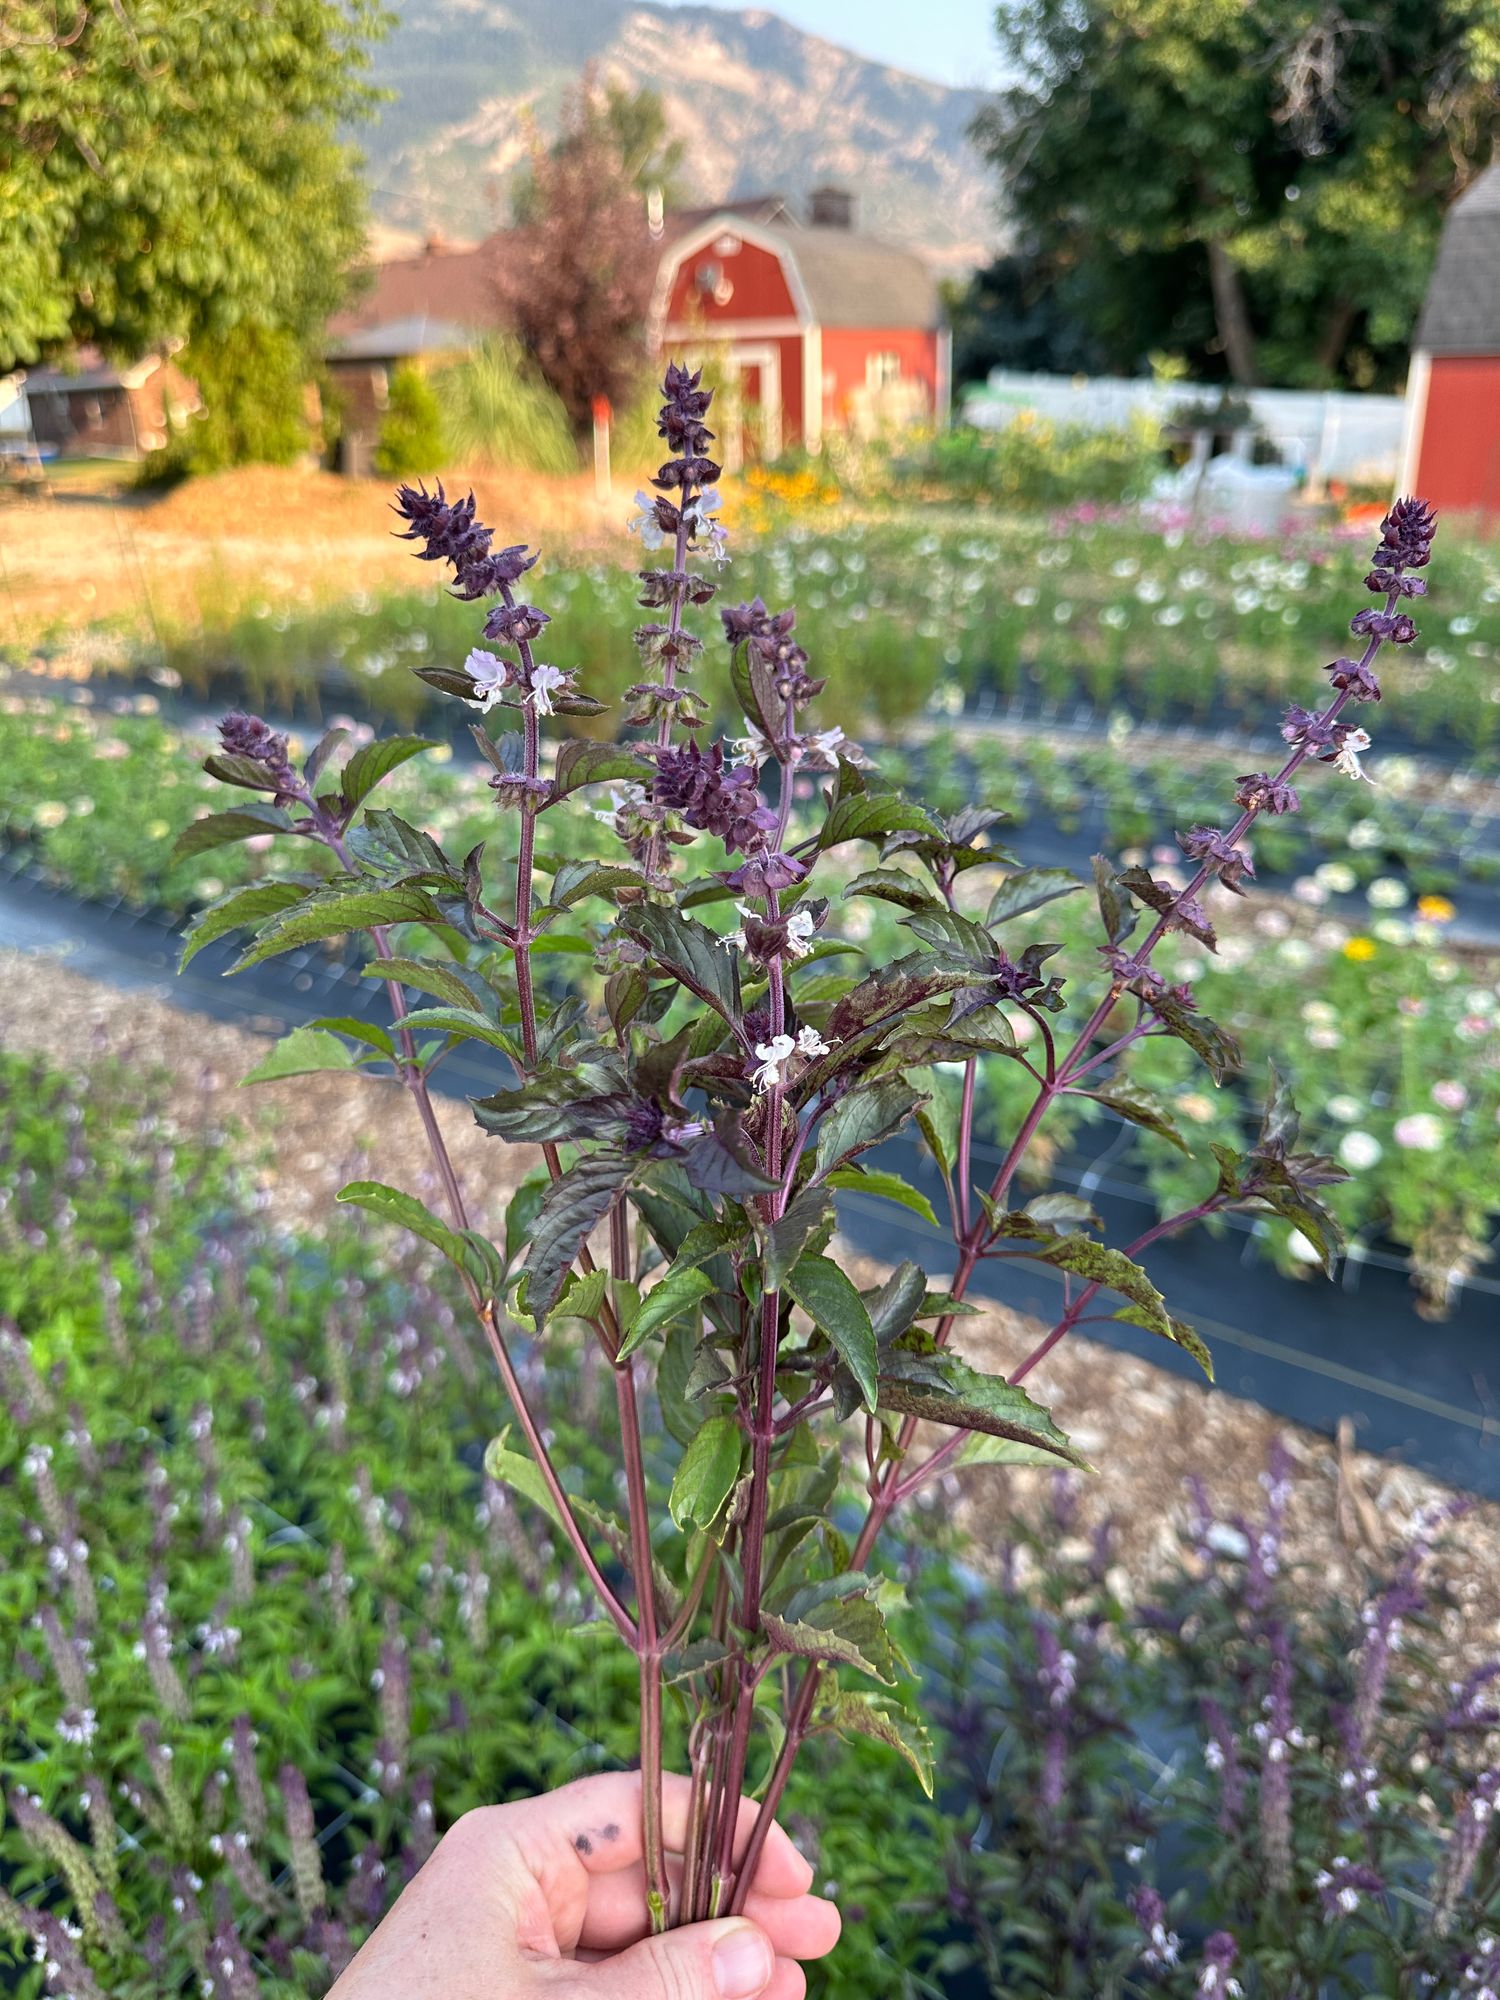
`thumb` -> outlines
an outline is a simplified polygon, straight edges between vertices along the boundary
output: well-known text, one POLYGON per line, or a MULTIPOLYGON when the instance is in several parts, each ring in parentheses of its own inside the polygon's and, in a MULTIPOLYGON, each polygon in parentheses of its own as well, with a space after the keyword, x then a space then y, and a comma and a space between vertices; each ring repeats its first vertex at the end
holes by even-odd
POLYGON ((769 1986, 775 1971, 775 1957, 769 1938, 754 1924, 738 1918, 686 1926, 648 1939, 594 1967, 589 1989, 610 2000, 753 2000, 769 1986))

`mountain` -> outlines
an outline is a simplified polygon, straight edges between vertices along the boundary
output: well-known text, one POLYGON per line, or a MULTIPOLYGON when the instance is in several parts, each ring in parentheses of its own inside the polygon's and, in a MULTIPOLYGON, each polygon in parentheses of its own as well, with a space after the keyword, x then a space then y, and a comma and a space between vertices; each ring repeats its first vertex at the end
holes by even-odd
POLYGON ((373 81, 396 94, 359 138, 366 153, 377 221, 387 227, 475 237, 507 218, 507 182, 526 154, 529 125, 549 128, 565 91, 588 64, 600 78, 659 91, 671 125, 687 144, 686 199, 695 206, 768 190, 798 198, 823 181, 857 190, 860 227, 923 250, 943 268, 960 269, 979 261, 997 238, 992 181, 964 134, 980 97, 867 60, 796 28, 770 12, 602 0, 395 0, 393 31, 376 52, 373 81))

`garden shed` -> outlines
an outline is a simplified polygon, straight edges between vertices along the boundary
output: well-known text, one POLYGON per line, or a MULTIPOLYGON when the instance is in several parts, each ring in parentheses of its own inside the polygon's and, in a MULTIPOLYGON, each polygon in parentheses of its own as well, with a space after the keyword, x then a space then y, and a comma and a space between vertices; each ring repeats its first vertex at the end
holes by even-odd
POLYGON ((1441 511, 1500 513, 1500 166, 1491 166, 1472 183, 1448 213, 1434 274, 1416 336, 1408 384, 1408 418, 1402 488, 1419 491, 1441 511))
POLYGON ((171 430, 202 406, 196 387, 167 357, 149 353, 128 366, 111 363, 95 349, 82 349, 68 366, 28 369, 24 380, 33 436, 39 446, 50 446, 67 455, 136 459, 165 444, 171 430))

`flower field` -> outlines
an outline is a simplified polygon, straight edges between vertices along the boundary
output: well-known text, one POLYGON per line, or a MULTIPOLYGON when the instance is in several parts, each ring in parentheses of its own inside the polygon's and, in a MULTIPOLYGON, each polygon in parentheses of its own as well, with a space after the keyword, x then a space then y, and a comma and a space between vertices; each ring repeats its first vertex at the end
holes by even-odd
MULTIPOLYGON (((808 652, 838 665, 823 712, 852 732, 872 722, 896 723, 962 699, 1019 700, 1066 714, 1083 701, 1102 714, 1189 721, 1201 729, 1260 727, 1273 706, 1304 688, 1308 665, 1348 650, 1347 606, 1360 586, 1368 528, 1302 531, 1280 546, 1141 522, 1089 506, 1049 519, 930 508, 796 520, 733 545, 735 590, 796 605, 808 652)), ((403 726, 419 719, 428 704, 410 669, 467 653, 472 626, 461 605, 429 592, 383 590, 304 604, 241 596, 210 600, 192 626, 108 630, 107 646, 143 667, 168 668, 191 690, 230 670, 250 700, 279 708, 349 703, 403 726)), ((1500 563, 1490 546, 1453 540, 1445 547, 1442 596, 1427 610, 1422 641, 1390 679, 1378 718, 1387 738, 1482 759, 1500 739, 1500 563)), ((600 697, 616 698, 635 674, 629 634, 635 617, 633 571, 600 561, 573 566, 544 552, 536 576, 554 610, 549 642, 560 667, 583 662, 600 697)), ((701 683, 721 714, 728 710, 728 684, 711 661, 701 683)), ((86 633, 51 646, 68 672, 87 656, 86 633)))
MULTIPOLYGON (((1227 929, 1216 958, 1175 939, 1174 978, 1192 974, 1204 1008, 1242 1038, 1250 1086, 1206 1092, 1171 1043, 1140 1051, 1140 1076, 1164 1089, 1196 1148, 1241 1140, 1254 1124, 1265 1063, 1273 1057, 1294 1077, 1309 1137, 1355 1174, 1331 1199, 1356 1244, 1393 1244, 1414 1258, 1424 1310, 1441 1312, 1456 1283, 1481 1269, 1500 1208, 1500 959, 1493 946, 1451 942, 1453 896, 1492 879, 1482 843, 1488 786, 1450 776, 1433 804, 1430 780, 1409 757, 1381 760, 1381 785, 1354 785, 1321 770, 1306 788, 1301 816, 1265 823, 1253 847, 1261 873, 1277 875, 1284 898, 1227 929), (1236 978, 1247 964, 1276 977, 1236 978)), ((217 787, 198 767, 211 741, 155 716, 11 695, 0 701, 0 828, 53 878, 86 896, 160 906, 184 917, 258 875, 270 836, 171 861, 179 832, 211 808, 217 787)), ((963 739, 940 725, 919 753, 925 789, 944 810, 955 810, 973 791, 1012 808, 1011 842, 1030 861, 1029 833, 1080 828, 1124 856, 1167 829, 1210 815, 1232 786, 1234 761, 1217 752, 1191 763, 1162 749, 1140 762, 1114 748, 963 739)), ((459 852, 486 840, 488 865, 498 868, 512 855, 513 824, 497 814, 479 766, 456 758, 394 775, 391 802, 459 852)), ((1201 1192, 1202 1176, 1169 1143, 1138 1135, 1135 1161, 1165 1213, 1201 1192)), ((995 1130, 1017 1115, 1028 1079, 1016 1066, 992 1059, 987 1069, 995 1130)), ((846 932, 877 924, 893 957, 907 940, 887 906, 857 900, 840 913, 846 932)), ((1084 897, 1052 905, 1033 933, 1054 941, 1087 928, 1084 897)), ((1263 1240, 1285 1269, 1296 1271, 1302 1247, 1283 1224, 1271 1224, 1263 1240)), ((1152 864, 1170 871, 1177 850, 1161 849, 1152 864)), ((1086 874, 1088 843, 1066 857, 1086 874)))

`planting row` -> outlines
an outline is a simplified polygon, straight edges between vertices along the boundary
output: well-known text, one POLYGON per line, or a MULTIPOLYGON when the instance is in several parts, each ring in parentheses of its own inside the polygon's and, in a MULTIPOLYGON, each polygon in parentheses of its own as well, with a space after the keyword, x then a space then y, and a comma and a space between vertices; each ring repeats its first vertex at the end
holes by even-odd
MULTIPOLYGON (((0 1591, 16 1644, 0 1659, 0 1980, 23 2000, 66 1989, 84 2000, 161 2000, 190 1988, 254 2000, 321 1994, 450 1821, 472 1804, 528 1793, 613 1762, 629 1741, 634 1686, 619 1657, 581 1629, 596 1609, 529 1502, 509 1497, 479 1470, 484 1440, 506 1420, 500 1391, 446 1288, 402 1236, 372 1245, 348 1210, 329 1241, 269 1233, 220 1139, 184 1136, 141 1100, 141 1078, 95 1074, 84 1085, 0 1056, 0 1154, 11 1196, 0 1214, 0 1591)), ((1250 1993, 1459 1994, 1495 1978, 1500 1910, 1492 1667, 1457 1678, 1433 1649, 1450 1606, 1423 1571, 1441 1519, 1418 1522, 1412 1554, 1359 1605, 1330 1599, 1282 1548, 1289 1469, 1273 1465, 1261 1521, 1217 1520, 1206 1488, 1186 1497, 1165 1579, 1144 1602, 1122 1599, 1107 1529, 1080 1541, 1065 1479, 1037 1544, 1019 1530, 995 1588, 955 1570, 952 1481, 920 1509, 892 1616, 906 1650, 941 1663, 921 1692, 949 1781, 930 1805, 894 1750, 867 1741, 809 1758, 783 1814, 845 1912, 844 1940, 809 1988, 825 2000, 1221 1995, 1231 1975, 1250 1993)), ((610 1391, 560 1323, 523 1363, 529 1390, 595 1506, 614 1504, 590 1438, 608 1430, 610 1391)), ((663 1408, 647 1421, 653 1484, 669 1470, 684 1412, 663 1408)), ((670 1761, 686 1754, 672 1707, 670 1761)))
MULTIPOLYGON (((1300 909, 1253 899, 1228 926, 1215 956, 1182 939, 1164 947, 1170 976, 1193 983, 1203 1009, 1242 1041, 1245 1083, 1205 1092, 1181 1043, 1154 1039, 1136 1053, 1136 1076, 1164 1093, 1193 1158, 1149 1131, 1132 1138, 1132 1162, 1167 1212, 1191 1204, 1213 1183, 1212 1142, 1238 1143, 1253 1129, 1268 1060, 1293 1077, 1309 1138, 1355 1176, 1331 1197, 1357 1245, 1393 1244, 1413 1259, 1423 1309, 1440 1313, 1456 1285, 1484 1261, 1500 1205, 1500 968, 1492 954, 1450 945, 1444 934, 1452 906, 1439 894, 1415 898, 1399 873, 1371 879, 1363 916, 1317 909, 1376 851, 1355 841, 1348 860, 1329 860, 1298 882, 1300 909)), ((0 825, 33 843, 47 870, 87 897, 119 897, 187 913, 257 876, 270 834, 171 863, 174 837, 222 797, 196 764, 203 747, 157 718, 118 717, 12 698, 0 718, 0 825)), ((390 802, 459 853, 483 841, 497 877, 515 831, 474 768, 426 758, 394 774, 390 802)), ((1330 845, 1348 811, 1390 813, 1391 805, 1331 774, 1318 773, 1307 788, 1308 821, 1316 834, 1325 811, 1330 845)), ((876 929, 878 949, 894 958, 911 945, 897 906, 875 897, 846 900, 836 923, 849 936, 876 929)), ((1025 1112, 1032 1080, 1020 1063, 993 1057, 985 1067, 995 1134, 1008 1132, 1025 1112)), ((1092 945, 1090 898, 1076 894, 1022 920, 1027 937, 1092 945)), ((1213 816, 1215 774, 1165 770, 1160 782, 1177 786, 1180 810, 1155 824, 1213 816)), ((995 743, 976 751, 986 796, 1007 797, 1015 752, 995 743)), ((1086 1099, 1064 1099, 1047 1128, 1060 1144, 1102 1113, 1086 1099)), ((953 761, 932 792, 939 807, 969 797, 970 769, 953 761)), ((1309 1248, 1279 1223, 1261 1238, 1289 1269, 1309 1248)), ((1035 785, 1062 783, 1048 753, 1025 752, 1035 785)), ((580 823, 560 815, 554 848, 582 838, 580 823)), ((586 924, 551 948, 592 949, 586 924)), ((1144 815, 1114 829, 1144 833, 1144 815)), ((1025 1014, 1015 1015, 1018 1036, 1034 1032, 1025 1014)), ((1122 792, 1120 814, 1140 811, 1122 792)))
MULTIPOLYGON (((1305 698, 1309 668, 1349 652, 1348 605, 1358 602, 1369 532, 1316 532, 1277 547, 1098 516, 992 518, 937 509, 863 519, 837 514, 746 538, 735 551, 735 591, 799 605, 799 632, 816 662, 838 669, 819 711, 848 729, 910 717, 949 693, 1029 694, 1206 725, 1262 728, 1276 701, 1305 698)), ((255 703, 310 714, 352 701, 406 727, 432 709, 412 667, 463 660, 474 638, 472 612, 438 593, 413 591, 302 605, 205 603, 199 624, 125 643, 124 652, 201 688, 227 670, 255 703)), ((1377 722, 1402 741, 1482 753, 1500 741, 1500 561, 1487 545, 1452 542, 1445 549, 1442 605, 1425 616, 1423 642, 1391 671, 1377 722)), ((586 664, 591 691, 614 704, 638 673, 629 631, 637 621, 634 571, 600 563, 578 568, 544 555, 537 586, 554 619, 545 643, 557 665, 586 664)), ((711 653, 701 683, 722 714, 728 713, 728 683, 711 653)), ((74 636, 49 649, 75 661, 91 642, 74 636)))
MULTIPOLYGON (((56 878, 90 895, 116 894, 181 913, 244 877, 252 865, 234 848, 174 865, 169 856, 177 833, 219 796, 196 766, 212 734, 163 720, 156 697, 77 690, 67 705, 39 695, 0 695, 0 840, 28 842, 56 878)), ((1126 730, 1099 744, 982 733, 939 721, 914 749, 879 748, 882 766, 896 782, 919 784, 943 810, 957 810, 974 792, 1007 805, 1012 837, 1027 833, 1031 857, 1085 868, 1094 850, 1128 855, 1197 820, 1213 800, 1231 793, 1240 760, 1221 751, 1191 754, 1126 730)), ((1410 909, 1424 897, 1444 900, 1466 887, 1488 892, 1500 879, 1500 814, 1495 786, 1476 777, 1440 776, 1410 757, 1378 757, 1378 785, 1315 785, 1298 816, 1258 825, 1252 847, 1259 878, 1290 887, 1309 906, 1358 893, 1373 913, 1410 909)), ((422 817, 456 843, 508 836, 486 792, 484 768, 471 744, 462 740, 423 793, 422 817)))

